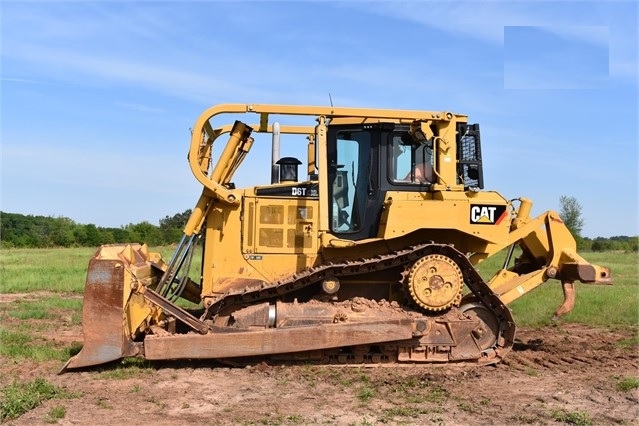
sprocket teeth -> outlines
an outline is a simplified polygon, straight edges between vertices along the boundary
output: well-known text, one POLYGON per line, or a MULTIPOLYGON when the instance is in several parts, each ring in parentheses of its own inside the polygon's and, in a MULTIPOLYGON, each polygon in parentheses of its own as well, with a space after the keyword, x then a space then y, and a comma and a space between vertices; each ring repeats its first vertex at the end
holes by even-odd
POLYGON ((437 254, 431 254, 423 257, 416 261, 410 269, 407 277, 405 281, 411 298, 419 306, 428 311, 435 312, 439 312, 460 304, 462 296, 463 280, 463 275, 458 265, 449 257, 437 254))

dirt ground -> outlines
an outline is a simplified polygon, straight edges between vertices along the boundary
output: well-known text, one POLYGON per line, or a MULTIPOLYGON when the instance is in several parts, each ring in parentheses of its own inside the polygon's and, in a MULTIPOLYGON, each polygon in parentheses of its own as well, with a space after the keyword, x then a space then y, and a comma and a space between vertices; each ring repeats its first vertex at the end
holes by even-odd
MULTIPOLYGON (((82 394, 78 398, 50 400, 8 423, 18 425, 46 424, 51 408, 62 406, 67 410, 64 418, 57 420, 57 424, 127 424, 150 425, 201 424, 327 424, 350 425, 392 424, 639 424, 639 389, 621 390, 623 380, 634 382, 639 376, 639 355, 633 330, 611 331, 570 324, 562 324, 542 329, 519 329, 514 349, 503 362, 495 366, 430 366, 340 367, 301 365, 290 366, 261 364, 238 368, 207 362, 166 362, 150 364, 130 363, 126 369, 121 363, 87 371, 56 374, 62 364, 54 361, 39 364, 33 361, 2 360, 0 368, 0 384, 4 385, 16 378, 22 381, 43 377, 53 384, 82 394)), ((48 337, 66 342, 82 340, 80 326, 71 326, 48 337)))

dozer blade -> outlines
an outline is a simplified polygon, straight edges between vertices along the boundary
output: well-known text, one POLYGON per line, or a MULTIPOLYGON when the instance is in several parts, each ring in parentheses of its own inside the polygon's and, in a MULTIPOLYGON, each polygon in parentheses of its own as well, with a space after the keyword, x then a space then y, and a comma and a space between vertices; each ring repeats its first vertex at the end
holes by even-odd
POLYGON ((123 264, 120 260, 100 259, 92 258, 89 264, 83 304, 83 329, 84 343, 81 351, 67 361, 60 373, 64 372, 68 369, 72 369, 102 364, 119 359, 125 356, 126 338, 123 334, 123 302, 124 268, 123 264))

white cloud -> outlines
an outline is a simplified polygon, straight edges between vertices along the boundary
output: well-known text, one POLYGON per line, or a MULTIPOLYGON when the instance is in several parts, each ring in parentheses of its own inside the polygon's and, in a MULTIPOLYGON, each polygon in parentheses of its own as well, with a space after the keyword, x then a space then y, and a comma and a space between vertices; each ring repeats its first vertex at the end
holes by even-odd
POLYGON ((230 76, 225 77, 216 77, 211 73, 189 71, 198 68, 187 66, 178 68, 128 59, 121 56, 109 56, 74 50, 54 49, 26 43, 13 43, 7 54, 14 58, 29 62, 33 66, 46 67, 50 75, 57 72, 56 79, 65 79, 72 83, 78 83, 78 74, 85 83, 94 80, 105 80, 146 89, 193 101, 209 103, 212 98, 237 97, 247 97, 256 90, 240 83, 234 83, 230 76))
POLYGON ((13 83, 17 83, 36 84, 44 84, 45 82, 33 79, 17 78, 6 77, 2 77, 1 76, 0 81, 5 81, 13 83))

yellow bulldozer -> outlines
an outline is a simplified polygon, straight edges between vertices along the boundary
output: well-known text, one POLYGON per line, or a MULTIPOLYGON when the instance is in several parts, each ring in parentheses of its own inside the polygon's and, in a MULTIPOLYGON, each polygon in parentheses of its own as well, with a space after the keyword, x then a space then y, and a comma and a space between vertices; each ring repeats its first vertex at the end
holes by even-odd
POLYGON ((516 328, 508 304, 551 278, 561 281, 565 298, 556 312, 557 317, 571 310, 575 302, 574 281, 611 284, 610 269, 589 263, 577 254, 575 240, 557 213, 549 211, 537 217, 530 217, 532 202, 525 198, 510 200, 484 188, 479 124, 470 124, 466 115, 449 112, 253 104, 224 104, 209 108, 195 121, 188 157, 190 168, 203 188, 173 255, 167 262, 143 244, 101 246, 90 261, 83 304, 84 348, 67 362, 62 371, 101 364, 133 355, 151 360, 188 359, 215 359, 229 362, 260 359, 338 364, 387 363, 459 363, 490 364, 498 362, 512 349, 516 328), (238 189, 232 179, 260 134, 271 134, 274 154, 279 135, 293 135, 307 145, 306 176, 298 179, 300 160, 293 157, 274 158, 270 184, 238 189), (502 268, 487 282, 478 274, 477 265, 497 253, 506 253, 502 268), (227 139, 226 146, 215 145, 219 138, 227 139), (189 301, 194 308, 187 309, 181 299, 189 301), (256 124, 244 123, 252 116, 256 124))

